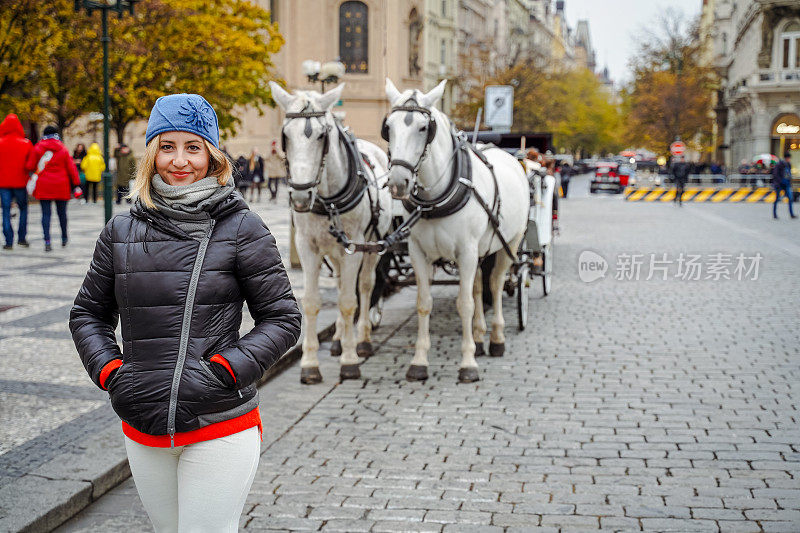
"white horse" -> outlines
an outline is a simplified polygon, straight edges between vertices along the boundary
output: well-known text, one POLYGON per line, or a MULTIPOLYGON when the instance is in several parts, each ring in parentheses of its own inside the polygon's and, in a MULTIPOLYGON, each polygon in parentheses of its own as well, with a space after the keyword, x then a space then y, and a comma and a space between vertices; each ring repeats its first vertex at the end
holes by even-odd
MULTIPOLYGON (((494 313, 490 338, 490 356, 503 355, 505 341, 502 296, 504 282, 526 228, 529 205, 529 186, 522 168, 513 156, 494 147, 483 150, 483 155, 494 169, 495 179, 491 170, 475 152, 460 146, 468 155, 471 166, 471 188, 465 205, 453 213, 433 218, 422 218, 409 230, 409 252, 418 287, 417 306, 419 325, 415 354, 406 376, 410 380, 427 380, 428 352, 430 347, 429 318, 432 308, 431 283, 434 261, 440 258, 457 263, 460 278, 457 305, 462 324, 462 359, 458 376, 460 382, 472 382, 479 379, 475 356, 476 348, 482 353, 486 325, 483 313, 480 259, 497 252, 495 265, 489 277, 494 313), (509 256, 478 197, 484 201, 489 210, 497 213, 498 229, 514 257, 509 256)), ((426 94, 416 90, 398 91, 392 81, 386 78, 386 93, 392 108, 382 127, 382 134, 389 142, 389 185, 394 197, 407 199, 406 209, 414 205, 432 205, 448 201, 448 194, 458 195, 452 171, 458 154, 454 147, 453 126, 447 117, 433 106, 441 97, 447 80, 426 94)))
POLYGON ((270 82, 273 98, 287 112, 282 132, 290 190, 290 199, 296 227, 295 240, 304 276, 305 292, 302 300, 305 326, 301 364, 301 382, 306 384, 322 382, 318 359, 317 316, 320 310, 319 279, 323 256, 330 260, 338 274, 338 298, 339 314, 335 339, 341 339, 340 380, 360 378, 358 355, 369 357, 372 353, 369 313, 370 297, 375 281, 376 254, 359 252, 349 253, 328 230, 333 220, 352 242, 374 241, 387 233, 391 224, 392 199, 385 185, 388 161, 385 153, 375 145, 359 139, 355 140, 343 131, 330 110, 340 99, 344 83, 322 95, 314 91, 297 91, 293 96, 274 82, 270 82), (352 325, 358 304, 361 308, 357 326, 358 345, 352 325), (357 283, 359 300, 355 299, 357 283))

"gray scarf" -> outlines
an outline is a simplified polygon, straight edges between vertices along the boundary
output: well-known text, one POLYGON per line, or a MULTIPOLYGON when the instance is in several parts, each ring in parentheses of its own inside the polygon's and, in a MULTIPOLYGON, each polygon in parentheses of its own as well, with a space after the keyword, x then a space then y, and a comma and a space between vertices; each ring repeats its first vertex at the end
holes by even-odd
POLYGON ((155 174, 151 180, 152 188, 152 198, 158 210, 165 214, 173 223, 193 238, 200 239, 206 234, 211 224, 211 218, 210 211, 229 196, 235 190, 231 179, 226 185, 220 186, 216 177, 207 177, 188 185, 174 186, 166 183, 160 175, 155 174))

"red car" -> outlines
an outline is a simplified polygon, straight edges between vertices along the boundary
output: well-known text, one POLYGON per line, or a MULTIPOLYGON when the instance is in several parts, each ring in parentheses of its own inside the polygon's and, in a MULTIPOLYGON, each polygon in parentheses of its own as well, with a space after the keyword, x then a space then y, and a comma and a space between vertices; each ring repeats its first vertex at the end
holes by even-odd
POLYGON ((630 174, 627 172, 621 172, 619 164, 615 162, 603 161, 597 163, 597 167, 593 178, 590 185, 590 192, 595 193, 599 190, 611 190, 617 193, 621 193, 628 185, 630 174))

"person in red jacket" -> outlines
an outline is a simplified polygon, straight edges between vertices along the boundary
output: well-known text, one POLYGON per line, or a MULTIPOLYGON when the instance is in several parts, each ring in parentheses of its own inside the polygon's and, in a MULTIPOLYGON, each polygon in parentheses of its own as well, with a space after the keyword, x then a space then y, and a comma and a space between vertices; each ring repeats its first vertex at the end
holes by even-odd
POLYGON ((28 200, 26 187, 29 177, 25 167, 27 159, 33 148, 32 143, 26 138, 21 123, 16 114, 9 114, 0 125, 0 202, 2 206, 2 213, 3 233, 5 241, 3 250, 11 250, 13 246, 14 234, 11 222, 11 209, 12 201, 16 201, 19 209, 18 240, 19 245, 25 247, 30 246, 26 240, 27 226, 28 200))
POLYGON ((42 212, 42 223, 45 245, 45 251, 51 251, 50 234, 51 204, 55 202, 61 229, 61 238, 62 246, 66 246, 68 241, 67 226, 67 204, 73 195, 80 196, 80 178, 76 167, 71 156, 59 137, 57 128, 53 126, 47 126, 44 130, 42 139, 34 148, 29 155, 26 165, 27 170, 33 172, 37 175, 33 196, 40 201, 42 212))

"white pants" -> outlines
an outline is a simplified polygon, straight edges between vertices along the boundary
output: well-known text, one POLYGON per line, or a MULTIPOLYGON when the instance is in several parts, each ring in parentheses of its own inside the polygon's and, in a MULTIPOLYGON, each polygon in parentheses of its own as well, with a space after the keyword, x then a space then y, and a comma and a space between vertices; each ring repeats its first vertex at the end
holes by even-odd
POLYGON ((257 426, 229 436, 173 448, 162 448, 145 446, 124 437, 131 471, 143 505, 157 533, 235 533, 238 529, 239 520, 248 494, 256 473, 260 452, 260 439, 257 426))

